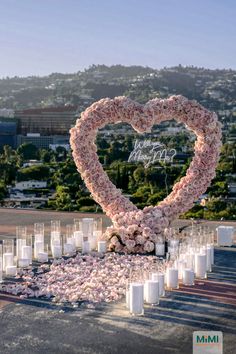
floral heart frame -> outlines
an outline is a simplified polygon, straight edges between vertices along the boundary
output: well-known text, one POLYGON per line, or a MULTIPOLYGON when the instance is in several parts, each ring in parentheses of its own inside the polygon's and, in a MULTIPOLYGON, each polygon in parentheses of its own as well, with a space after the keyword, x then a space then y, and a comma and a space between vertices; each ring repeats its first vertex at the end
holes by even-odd
POLYGON ((112 219, 113 225, 106 230, 105 236, 109 243, 109 249, 119 252, 137 253, 135 252, 149 253, 153 251, 155 244, 160 238, 165 228, 180 214, 190 209, 201 194, 205 192, 215 174, 215 170, 219 157, 221 145, 221 125, 215 113, 209 111, 195 101, 191 101, 180 95, 164 99, 155 98, 143 105, 123 96, 112 99, 106 98, 94 103, 81 114, 81 118, 77 120, 76 125, 70 131, 70 141, 76 166, 95 201, 100 204, 105 213, 112 219), (197 136, 194 148, 195 154, 185 176, 173 186, 172 192, 156 206, 149 206, 140 211, 129 199, 122 195, 122 191, 118 189, 110 180, 99 161, 95 142, 97 130, 108 124, 124 122, 130 124, 138 133, 150 132, 153 125, 173 118, 178 122, 182 123, 197 136))

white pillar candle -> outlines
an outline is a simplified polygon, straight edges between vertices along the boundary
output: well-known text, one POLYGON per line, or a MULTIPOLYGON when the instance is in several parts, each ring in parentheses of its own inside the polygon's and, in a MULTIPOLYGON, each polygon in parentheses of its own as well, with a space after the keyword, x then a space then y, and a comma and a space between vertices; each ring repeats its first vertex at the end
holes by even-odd
POLYGON ((22 246, 22 258, 27 258, 31 261, 29 262, 32 263, 32 247, 30 246, 22 246))
POLYGON ((45 263, 43 262, 48 262, 48 252, 44 252, 45 251, 41 252, 38 252, 38 259, 37 257, 38 262, 45 263))
POLYGON ((194 271, 192 269, 186 268, 183 271, 183 283, 184 285, 188 285, 189 286, 194 285, 194 271))
POLYGON ((206 247, 206 249, 205 249, 207 261, 206 260, 207 264, 207 271, 211 272, 212 270, 211 258, 211 254, 212 252, 210 247, 206 247))
POLYGON ((34 243, 34 258, 36 258, 37 260, 38 254, 39 252, 43 252, 44 250, 44 242, 42 241, 37 241, 35 242, 34 243))
POLYGON ((82 231, 75 231, 74 234, 75 242, 75 246, 78 248, 82 248, 82 243, 83 235, 82 231))
POLYGON ((11 266, 6 266, 6 275, 13 276, 15 276, 17 273, 17 267, 13 265, 11 266))
POLYGON ((85 253, 83 254, 88 253, 92 250, 91 249, 90 242, 88 241, 83 241, 82 246, 82 253, 85 253))
POLYGON ((145 301, 150 304, 159 304, 159 282, 155 280, 147 280, 145 283, 145 301))
POLYGON ((207 248, 208 246, 211 250, 211 265, 215 264, 214 263, 214 245, 212 244, 207 244, 207 248))
POLYGON ((51 251, 52 249, 52 254, 53 258, 61 258, 62 256, 62 247, 59 245, 52 245, 51 251))
POLYGON ((156 243, 155 246, 155 252, 156 256, 164 256, 165 254, 165 244, 163 243, 156 243))
POLYGON ((67 254, 71 255, 72 254, 74 253, 74 248, 72 244, 70 243, 65 243, 63 249, 64 249, 64 253, 67 254))
POLYGON ((161 297, 165 295, 165 275, 162 273, 152 273, 151 275, 151 279, 159 282, 159 296, 161 297))
POLYGON ((20 268, 24 268, 29 266, 30 264, 30 259, 26 258, 20 258, 22 259, 18 259, 18 265, 20 268))
POLYGON ((195 271, 196 277, 201 279, 206 278, 207 262, 206 255, 204 254, 196 254, 195 257, 195 271))
POLYGON ((97 245, 98 243, 98 252, 102 253, 106 253, 107 249, 107 242, 105 241, 98 241, 97 245))
POLYGON ((174 268, 168 268, 166 273, 167 287, 169 289, 177 289, 178 287, 178 269, 174 268))
POLYGON ((143 315, 144 309, 143 311, 144 299, 144 288, 143 284, 139 283, 131 283, 130 286, 130 313, 134 315, 143 315))
POLYGON ((13 253, 3 253, 3 271, 6 271, 6 267, 9 266, 13 266, 14 264, 14 257, 13 253))

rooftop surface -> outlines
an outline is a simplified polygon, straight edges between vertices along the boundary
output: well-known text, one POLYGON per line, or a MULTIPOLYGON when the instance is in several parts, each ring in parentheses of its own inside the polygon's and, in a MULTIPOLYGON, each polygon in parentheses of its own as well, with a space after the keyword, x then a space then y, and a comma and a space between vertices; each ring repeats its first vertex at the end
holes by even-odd
MULTIPOLYGON (((150 353, 171 354, 175 353, 188 354, 192 353, 192 335, 195 330, 218 330, 223 332, 224 353, 235 354, 236 339, 236 247, 215 249, 215 264, 212 271, 206 280, 196 282, 194 287, 181 286, 179 290, 167 292, 166 297, 161 299, 159 306, 145 306, 145 314, 141 317, 131 317, 126 309, 124 301, 102 305, 98 305, 95 309, 60 307, 46 301, 38 299, 21 300, 17 297, 0 294, 0 352, 5 354, 56 353, 70 354, 74 353, 109 354, 117 353, 122 354, 150 353)), ((42 212, 15 210, 8 212, 1 209, 0 214, 1 235, 3 229, 10 236, 15 225, 25 223, 30 225, 37 221, 44 221, 49 223, 51 219, 62 218, 64 224, 72 221, 76 214, 72 213, 42 212)))

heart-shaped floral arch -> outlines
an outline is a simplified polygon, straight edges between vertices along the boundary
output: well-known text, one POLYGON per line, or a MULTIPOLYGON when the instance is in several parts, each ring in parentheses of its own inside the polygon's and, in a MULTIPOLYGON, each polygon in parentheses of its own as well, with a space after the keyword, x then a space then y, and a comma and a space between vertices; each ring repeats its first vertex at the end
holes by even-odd
POLYGON ((219 158, 221 143, 221 125, 215 113, 207 110, 195 101, 191 101, 182 96, 175 96, 165 99, 152 99, 144 105, 137 103, 126 97, 121 96, 113 99, 105 98, 93 104, 83 112, 70 132, 71 136, 70 141, 76 166, 96 202, 100 204, 105 213, 112 219, 114 225, 106 230, 105 237, 110 241, 110 250, 120 251, 133 253, 138 252, 152 252, 156 243, 167 226, 180 214, 190 209, 201 194, 205 192, 215 174, 215 169, 219 158), (195 154, 185 176, 173 186, 172 192, 161 202, 156 207, 149 206, 140 211, 129 199, 122 195, 122 191, 118 189, 110 180, 99 161, 95 142, 97 130, 108 124, 124 122, 129 123, 138 133, 150 132, 153 125, 172 119, 183 124, 197 136, 194 148, 195 154))

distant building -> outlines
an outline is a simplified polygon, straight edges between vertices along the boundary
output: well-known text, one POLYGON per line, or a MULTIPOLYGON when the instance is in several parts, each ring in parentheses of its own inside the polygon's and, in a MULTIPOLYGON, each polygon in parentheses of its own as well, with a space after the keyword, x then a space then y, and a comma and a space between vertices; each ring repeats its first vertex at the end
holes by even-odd
POLYGON ((77 107, 73 106, 65 106, 61 107, 54 107, 42 108, 19 110, 15 110, 15 117, 18 121, 18 135, 26 135, 30 133, 38 133, 42 136, 61 135, 68 135, 70 129, 75 123, 77 115, 77 107))
POLYGON ((16 182, 14 189, 17 190, 24 191, 22 190, 29 189, 46 188, 47 186, 47 182, 45 181, 39 181, 29 180, 31 181, 26 181, 16 182))
POLYGON ((61 136, 52 136, 42 136, 39 134, 34 134, 30 133, 32 134, 22 135, 17 135, 17 141, 16 143, 17 147, 25 143, 31 143, 36 146, 36 147, 42 149, 40 148, 48 149, 52 145, 62 146, 70 144, 69 143, 69 135, 61 136))
POLYGON ((0 117, 0 149, 2 149, 4 145, 8 145, 15 149, 16 146, 16 138, 17 124, 15 120, 10 118, 0 117))
POLYGON ((15 117, 14 116, 14 111, 13 109, 9 109, 3 108, 1 109, 0 110, 0 117, 11 118, 15 117))

